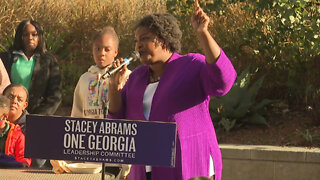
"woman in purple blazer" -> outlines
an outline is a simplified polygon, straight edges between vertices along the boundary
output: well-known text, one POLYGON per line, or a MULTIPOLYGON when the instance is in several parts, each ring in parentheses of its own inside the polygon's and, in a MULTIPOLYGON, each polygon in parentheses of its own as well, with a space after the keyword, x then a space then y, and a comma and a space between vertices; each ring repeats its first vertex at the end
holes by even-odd
MULTIPOLYGON (((186 55, 181 55, 177 53, 180 49, 180 41, 182 33, 179 28, 177 20, 171 14, 152 14, 142 18, 136 27, 135 33, 136 45, 136 49, 140 54, 140 58, 143 65, 133 71, 122 91, 120 83, 123 75, 127 69, 123 68, 111 79, 109 89, 110 104, 109 105, 109 118, 121 118, 133 120, 143 120, 173 122, 177 122, 177 132, 176 161, 175 168, 142 166, 143 165, 133 165, 129 177, 130 180, 186 180, 193 177, 204 176, 217 180, 221 180, 222 170, 222 159, 215 132, 208 109, 210 96, 216 97, 224 95, 231 89, 236 77, 236 73, 231 63, 225 54, 215 41, 208 31, 209 17, 205 14, 196 0, 194 14, 191 19, 191 22, 205 55, 194 53, 190 53, 186 55)), ((119 66, 121 60, 117 60, 116 66, 119 66)))

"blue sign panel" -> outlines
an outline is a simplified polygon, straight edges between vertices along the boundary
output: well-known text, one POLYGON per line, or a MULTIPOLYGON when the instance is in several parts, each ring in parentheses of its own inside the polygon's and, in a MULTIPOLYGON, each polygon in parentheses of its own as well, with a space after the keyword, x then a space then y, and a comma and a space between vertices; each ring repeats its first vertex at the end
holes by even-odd
POLYGON ((47 116, 33 115, 28 115, 26 121, 26 143, 25 156, 32 158, 63 160, 99 162, 109 163, 130 164, 136 164, 158 166, 167 166, 174 167, 175 161, 176 123, 169 123, 142 121, 121 120, 99 119, 78 118, 68 117, 47 116))

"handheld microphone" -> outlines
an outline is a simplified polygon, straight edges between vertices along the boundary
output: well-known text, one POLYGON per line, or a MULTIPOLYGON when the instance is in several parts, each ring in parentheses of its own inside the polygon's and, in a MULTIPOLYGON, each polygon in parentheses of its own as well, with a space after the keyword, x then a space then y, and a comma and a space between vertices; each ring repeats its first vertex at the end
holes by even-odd
POLYGON ((124 61, 119 65, 121 66, 115 67, 117 68, 111 67, 105 74, 104 73, 102 77, 103 79, 108 78, 111 76, 123 67, 125 64, 128 65, 132 62, 135 61, 140 58, 140 56, 139 52, 135 51, 133 51, 128 57, 124 58, 124 61))

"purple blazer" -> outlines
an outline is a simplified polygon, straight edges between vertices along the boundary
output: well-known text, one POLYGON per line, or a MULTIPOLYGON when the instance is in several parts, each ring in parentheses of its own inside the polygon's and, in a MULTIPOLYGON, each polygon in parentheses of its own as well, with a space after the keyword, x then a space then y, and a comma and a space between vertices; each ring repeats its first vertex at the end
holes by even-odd
MULTIPOLYGON (((209 156, 211 155, 213 159, 216 180, 220 180, 222 173, 222 159, 215 132, 208 108, 209 104, 210 96, 220 96, 224 95, 231 89, 236 77, 235 69, 223 51, 221 50, 220 56, 216 63, 211 65, 206 64, 205 56, 196 53, 192 53, 185 55, 174 53, 167 64, 153 98, 149 121, 177 122, 177 132, 176 161, 175 168, 163 167, 152 167, 152 180, 186 180, 193 177, 202 176, 209 176, 209 156)), ((109 114, 108 117, 114 119, 145 120, 143 109, 143 96, 148 83, 149 75, 149 66, 143 65, 133 71, 122 91, 123 106, 120 112, 116 114, 109 114)), ((129 177, 130 180, 145 180, 145 165, 133 165, 129 177)))

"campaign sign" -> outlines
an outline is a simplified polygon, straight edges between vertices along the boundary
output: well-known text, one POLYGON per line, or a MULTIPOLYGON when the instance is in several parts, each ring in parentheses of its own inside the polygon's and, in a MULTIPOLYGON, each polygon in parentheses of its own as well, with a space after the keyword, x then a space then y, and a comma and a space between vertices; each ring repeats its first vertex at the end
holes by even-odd
POLYGON ((31 158, 79 161, 101 162, 106 163, 135 164, 158 166, 167 166, 174 167, 175 163, 176 129, 176 123, 171 123, 140 121, 122 120, 100 119, 79 118, 51 116, 27 115, 26 124, 26 141, 25 156, 31 158))

